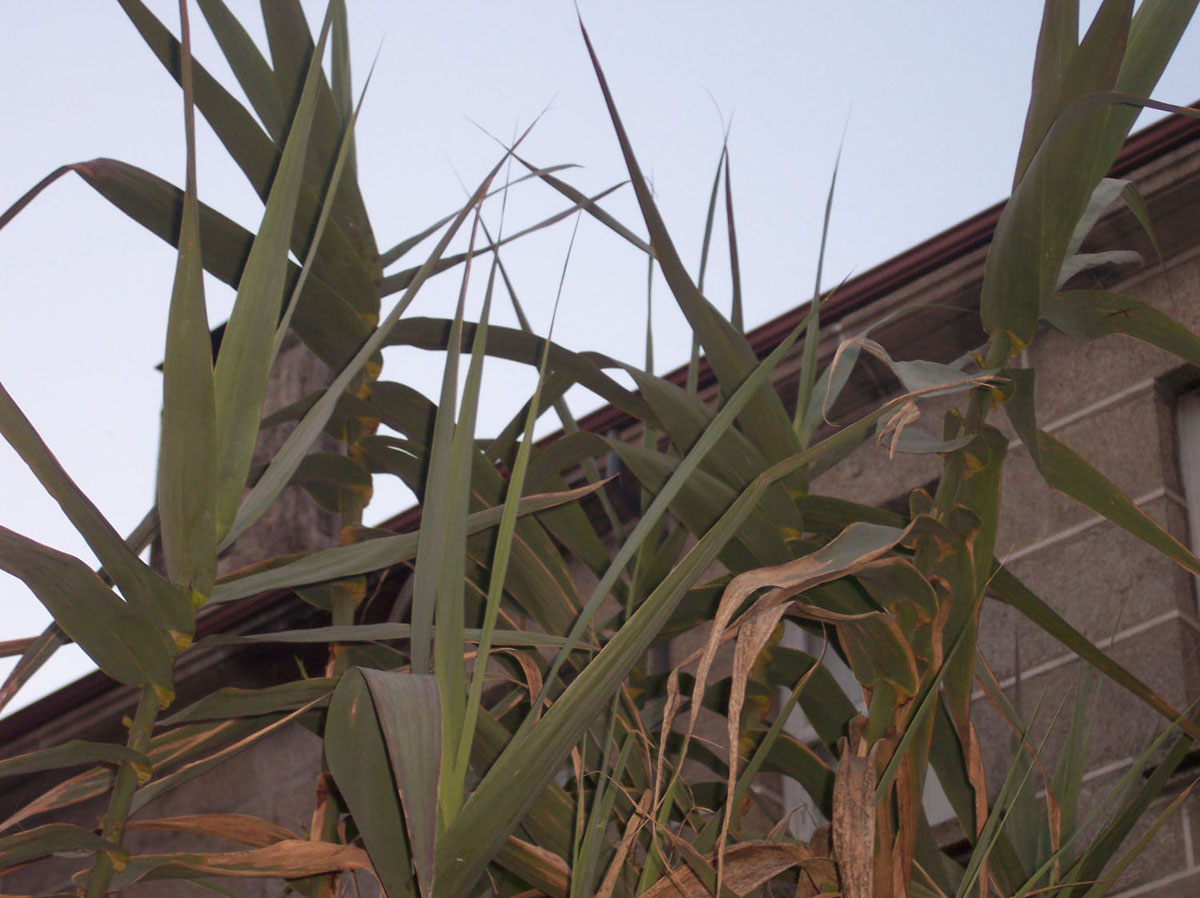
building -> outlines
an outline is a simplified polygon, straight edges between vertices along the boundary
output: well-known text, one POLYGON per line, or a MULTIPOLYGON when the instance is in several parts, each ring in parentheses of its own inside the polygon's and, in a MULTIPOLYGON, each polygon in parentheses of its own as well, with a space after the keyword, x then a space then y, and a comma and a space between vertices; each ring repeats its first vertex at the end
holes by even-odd
MULTIPOLYGON (((1117 659, 1178 707, 1200 696, 1200 621, 1194 578, 1140 543, 1045 486, 1015 440, 1005 471, 1006 506, 996 550, 1012 569, 1090 639, 1110 648, 1117 659)), ((1155 519, 1185 543, 1200 526, 1200 370, 1149 346, 1120 338, 1085 344, 1050 332, 1031 349, 1038 372, 1038 413, 1041 427, 1082 452, 1155 519)), ((976 312, 984 260, 1000 206, 986 210, 845 284, 824 309, 822 355, 828 360, 841 339, 877 324, 871 336, 904 358, 953 359, 983 342, 976 312), (892 315, 915 301, 931 307, 919 315, 892 315)), ((1106 215, 1089 240, 1092 251, 1136 248, 1148 262, 1141 267, 1101 268, 1080 279, 1151 302, 1200 333, 1200 122, 1171 117, 1133 136, 1119 158, 1113 175, 1135 179, 1148 203, 1161 251, 1161 263, 1132 215, 1118 208, 1106 215)), ((321 746, 309 731, 294 727, 280 729, 156 802, 155 815, 241 810, 269 817, 298 832, 308 825, 321 746)), ((121 716, 132 709, 132 695, 96 673, 0 721, 0 757, 76 738, 104 739, 118 734, 121 716)), ((1044 691, 1056 696, 1076 681, 1080 664, 1003 606, 986 609, 979 643, 1002 685, 1031 702, 1044 691)), ((1200 889, 1200 804, 1193 798, 1162 829, 1113 895, 1188 896, 1200 889)), ((872 504, 904 501, 910 490, 930 483, 941 471, 936 456, 898 456, 890 461, 884 448, 868 444, 813 485, 820 492, 872 504)), ((1125 770, 1157 720, 1141 705, 1105 681, 1096 681, 1097 723, 1087 758, 1089 789, 1099 793, 1125 770)), ((189 654, 179 672, 181 706, 236 674, 243 686, 267 685, 295 663, 296 651, 222 648, 189 654)), ((316 613, 287 595, 273 594, 217 609, 201 618, 198 636, 229 630, 272 629, 316 613)), ((869 361, 857 369, 837 412, 848 416, 890 395, 894 382, 869 361)), ((982 740, 994 770, 1009 736, 981 696, 977 704, 982 740)), ((610 406, 582 419, 582 428, 633 438, 637 426, 610 406)), ((762 356, 800 321, 796 309, 753 331, 749 338, 762 356)), ((7 788, 0 798, 0 819, 46 787, 33 778, 7 788)), ((779 384, 795 382, 798 354, 775 370, 779 384)), ((17 871, 0 884, 6 893, 34 889, 17 871)), ((71 811, 82 821, 99 813, 94 805, 79 805, 71 811)), ((398 532, 414 525, 411 512, 387 524, 398 532)), ((281 390, 280 404, 303 394, 302 373, 292 394, 281 390)), ((134 894, 173 894, 147 884, 134 894)), ((712 391, 713 379, 702 371, 701 389, 712 391)))

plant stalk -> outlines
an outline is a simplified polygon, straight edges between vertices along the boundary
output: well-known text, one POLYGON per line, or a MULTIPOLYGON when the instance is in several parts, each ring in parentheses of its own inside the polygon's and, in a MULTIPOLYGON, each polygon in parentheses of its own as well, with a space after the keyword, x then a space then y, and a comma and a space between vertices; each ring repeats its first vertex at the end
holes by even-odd
MULTIPOLYGON (((137 772, 132 762, 124 762, 118 767, 108 809, 105 815, 101 834, 104 839, 118 846, 122 844, 132 800, 138 784, 137 772)), ((148 685, 142 687, 142 692, 129 731, 127 747, 142 754, 147 752, 159 708, 157 697, 153 688, 148 685)), ((114 871, 112 858, 108 853, 97 852, 86 889, 86 898, 99 898, 105 894, 114 871)))

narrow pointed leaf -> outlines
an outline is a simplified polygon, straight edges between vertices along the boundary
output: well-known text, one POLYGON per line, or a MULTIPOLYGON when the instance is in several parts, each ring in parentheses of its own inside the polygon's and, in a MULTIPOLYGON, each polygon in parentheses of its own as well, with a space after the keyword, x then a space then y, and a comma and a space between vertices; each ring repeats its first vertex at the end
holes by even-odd
MULTIPOLYGON (((298 644, 380 642, 412 639, 412 628, 410 624, 390 623, 360 624, 286 630, 267 633, 243 634, 215 634, 199 641, 196 647, 260 644, 298 644)), ((493 630, 492 641, 496 646, 517 647, 560 647, 565 641, 563 637, 522 630, 493 630)), ((465 628, 462 633, 464 643, 479 643, 485 631, 479 628, 465 628)), ((321 692, 316 683, 329 682, 326 678, 302 681, 310 686, 301 691, 298 684, 287 684, 296 688, 299 695, 312 688, 318 696, 321 692)), ((596 650, 595 646, 584 644, 582 650, 596 650)), ((248 699, 255 693, 268 690, 251 690, 248 699)), ((245 690, 232 690, 231 697, 245 690)), ((220 696, 224 691, 212 694, 220 696)))
POLYGON ((360 673, 369 688, 375 711, 387 748, 392 771, 399 793, 412 851, 412 858, 423 897, 430 898, 434 895, 434 858, 438 825, 438 797, 442 752, 442 722, 438 683, 434 677, 364 669, 360 673))
POLYGON ((1168 315, 1141 301, 1113 292, 1080 290, 1056 294, 1047 304, 1042 316, 1057 329, 1077 339, 1090 340, 1112 334, 1122 334, 1160 348, 1192 364, 1200 364, 1200 338, 1168 315))
POLYGON ((102 763, 111 764, 130 762, 149 766, 147 758, 139 752, 118 744, 89 742, 80 740, 72 740, 58 745, 21 755, 0 760, 0 777, 16 776, 62 768, 102 763))
POLYGON ((116 846, 92 832, 79 826, 59 823, 43 825, 17 834, 0 839, 0 868, 8 868, 55 853, 89 850, 102 851, 117 851, 116 846))
POLYGON ((0 431, 54 499, 100 560, 105 574, 117 584, 133 607, 150 620, 181 633, 192 632, 192 610, 187 595, 171 587, 139 559, 134 551, 72 480, 5 389, 0 384, 0 431))
MULTIPOLYGON (((319 551, 279 567, 220 582, 214 587, 212 603, 229 602, 273 589, 288 588, 377 570, 410 560, 417 554, 418 533, 404 533, 319 551)), ((522 498, 520 514, 529 514, 584 497, 595 491, 599 485, 589 485, 570 491, 529 496, 522 498)), ((497 525, 502 513, 502 507, 495 507, 470 514, 467 523, 468 536, 497 525)))
POLYGON ((1192 573, 1200 575, 1200 560, 1189 550, 1138 507, 1106 477, 1068 447, 1043 431, 1038 431, 1038 443, 1040 460, 1039 471, 1048 484, 1164 554, 1192 573))
POLYGON ((237 297, 226 329, 214 373, 217 439, 220 450, 218 459, 216 520, 218 537, 224 537, 232 527, 244 491, 258 431, 272 358, 271 350, 283 299, 291 234, 313 118, 321 56, 329 24, 327 19, 321 36, 272 186, 261 224, 240 279, 237 297))
POLYGON ((330 704, 325 725, 325 757, 340 792, 357 825, 377 875, 387 894, 393 898, 415 894, 407 837, 401 809, 398 786, 394 780, 386 742, 376 714, 367 682, 360 671, 354 669, 343 676, 330 704))
POLYGON ((120 682, 132 685, 153 684, 165 700, 172 692, 172 660, 163 634, 120 599, 89 569, 77 559, 28 539, 5 528, 0 528, 0 568, 24 581, 52 615, 57 623, 105 673, 120 682))
POLYGON ((235 77, 267 131, 276 142, 282 143, 286 134, 287 118, 276 87, 274 72, 245 29, 222 0, 198 0, 198 4, 235 77))
POLYGON ((164 727, 201 720, 251 717, 293 710, 306 705, 323 706, 322 700, 332 694, 337 682, 336 678, 324 677, 296 681, 259 689, 228 687, 216 690, 160 722, 164 727))
POLYGON ((1125 689, 1167 720, 1173 723, 1179 721, 1180 728, 1194 738, 1200 738, 1200 729, 1161 696, 1081 634, 1006 568, 998 566, 993 569, 988 588, 999 600, 1012 607, 1084 661, 1125 689))
MULTIPOLYGON (((184 193, 158 176, 116 160, 96 159, 69 167, 91 186, 123 212, 167 242, 177 246, 184 193)), ((302 299, 297 305, 293 327, 306 344, 327 364, 337 368, 351 357, 369 332, 369 327, 343 295, 329 286, 318 274, 307 278, 302 299)), ((230 286, 237 288, 254 239, 246 229, 201 202, 199 212, 203 266, 208 272, 230 286)), ((289 261, 287 284, 289 291, 299 278, 300 267, 289 261)))
MULTIPOLYGON (((683 313, 700 339, 711 365, 724 389, 729 393, 750 375, 755 366, 756 358, 747 341, 723 318, 697 288, 686 271, 670 237, 637 162, 587 32, 580 20, 580 27, 620 145, 660 268, 683 313)), ((744 425, 769 459, 785 458, 795 450, 796 443, 780 401, 773 389, 763 389, 748 401, 744 414, 744 425)))
POLYGON ((192 604, 201 606, 211 591, 216 572, 216 504, 219 491, 215 392, 211 344, 205 303, 197 187, 193 69, 190 47, 185 39, 180 62, 184 100, 187 164, 178 240, 178 255, 169 311, 164 362, 163 410, 156 487, 164 559, 170 580, 196 597, 192 604))
POLYGON ((794 430, 804 446, 809 444, 820 419, 812 410, 821 400, 817 398, 817 382, 816 373, 820 338, 819 317, 824 260, 829 232, 829 228, 838 170, 840 165, 841 151, 840 146, 832 174, 826 200, 813 294, 810 303, 810 320, 805 338, 793 425, 794 430))
POLYGON ((263 475, 251 490, 222 545, 226 545, 256 521, 266 509, 271 498, 282 491, 333 413, 342 394, 364 364, 382 347, 391 329, 404 313, 436 266, 449 243, 469 213, 484 195, 504 160, 500 161, 488 174, 474 194, 445 232, 398 302, 346 365, 289 436, 263 475))
MULTIPOLYGON (((263 131, 252 115, 199 64, 194 64, 196 105, 263 201, 267 200, 282 154, 282 138, 279 145, 263 131)), ((321 273, 332 283, 337 283, 342 302, 350 302, 356 314, 372 316, 378 312, 378 294, 373 284, 378 273, 373 236, 356 188, 344 189, 328 238, 329 252, 322 254, 321 273)), ((318 124, 311 135, 320 160, 306 160, 301 196, 291 235, 293 251, 300 255, 307 246, 319 206, 318 198, 325 184, 341 131, 332 115, 326 122, 318 124)), ((179 62, 180 44, 140 0, 118 0, 153 53, 176 80, 180 80, 179 62)), ((308 58, 306 54, 285 107, 291 113, 298 99, 308 58)), ((312 38, 305 30, 301 41, 292 33, 296 53, 312 53, 312 38)))

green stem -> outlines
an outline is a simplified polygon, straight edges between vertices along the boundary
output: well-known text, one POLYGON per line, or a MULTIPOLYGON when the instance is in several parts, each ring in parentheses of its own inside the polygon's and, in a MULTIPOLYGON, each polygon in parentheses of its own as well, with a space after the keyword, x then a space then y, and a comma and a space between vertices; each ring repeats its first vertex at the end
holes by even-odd
MULTIPOLYGON (((131 761, 119 765, 101 833, 104 839, 120 847, 122 843, 133 796, 138 784, 137 772, 131 761)), ((153 688, 148 685, 143 687, 137 708, 129 729, 128 748, 146 755, 158 712, 158 700, 153 688)), ((98 898, 105 894, 114 871, 112 858, 108 853, 98 852, 87 885, 86 898, 98 898)))
MULTIPOLYGON (((325 806, 320 831, 313 833, 313 838, 325 842, 340 843, 339 822, 344 809, 336 792, 328 765, 323 762, 321 776, 325 779, 324 798, 325 806)), ((359 598, 351 596, 335 595, 331 610, 331 623, 335 626, 349 626, 354 624, 359 598)), ((365 503, 349 491, 345 491, 342 496, 342 504, 340 525, 342 529, 360 524, 365 503)), ((335 643, 330 645, 330 674, 339 677, 346 672, 349 665, 349 656, 345 646, 335 643)), ((338 891, 339 873, 326 873, 315 878, 316 885, 314 894, 321 896, 335 895, 338 891)))

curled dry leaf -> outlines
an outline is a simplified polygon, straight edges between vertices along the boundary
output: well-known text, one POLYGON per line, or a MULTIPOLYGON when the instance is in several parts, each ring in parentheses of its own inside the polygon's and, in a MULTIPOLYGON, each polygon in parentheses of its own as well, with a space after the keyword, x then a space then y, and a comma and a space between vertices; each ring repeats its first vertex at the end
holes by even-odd
POLYGON ((649 790, 645 790, 642 795, 634 812, 630 817, 621 840, 614 854, 612 861, 596 894, 596 898, 611 898, 619 875, 642 827, 647 821, 652 801, 657 801, 649 790))
POLYGON ((284 840, 265 847, 242 851, 208 854, 172 854, 132 856, 127 866, 113 876, 111 887, 114 891, 125 889, 142 880, 172 879, 180 878, 194 879, 198 876, 216 876, 293 879, 336 871, 359 870, 374 873, 366 852, 355 846, 307 840, 284 840))
POLYGON ((854 748, 844 736, 839 743, 839 762, 834 786, 833 809, 833 844, 845 898, 872 898, 873 861, 876 807, 875 803, 876 771, 875 765, 878 743, 868 751, 861 736, 856 736, 854 748))
POLYGON ((127 825, 127 829, 185 832, 213 836, 257 847, 265 847, 278 842, 290 840, 299 840, 300 836, 277 824, 254 816, 238 814, 198 814, 146 820, 130 820, 127 825))
MULTIPOLYGON (((832 863, 829 858, 815 857, 807 846, 791 843, 753 841, 739 844, 726 851, 724 885, 738 894, 745 894, 791 868, 799 866, 806 871, 811 870, 815 879, 826 882, 832 872, 832 863)), ((686 866, 668 872, 644 893, 641 898, 710 898, 711 893, 690 868, 686 866)))

